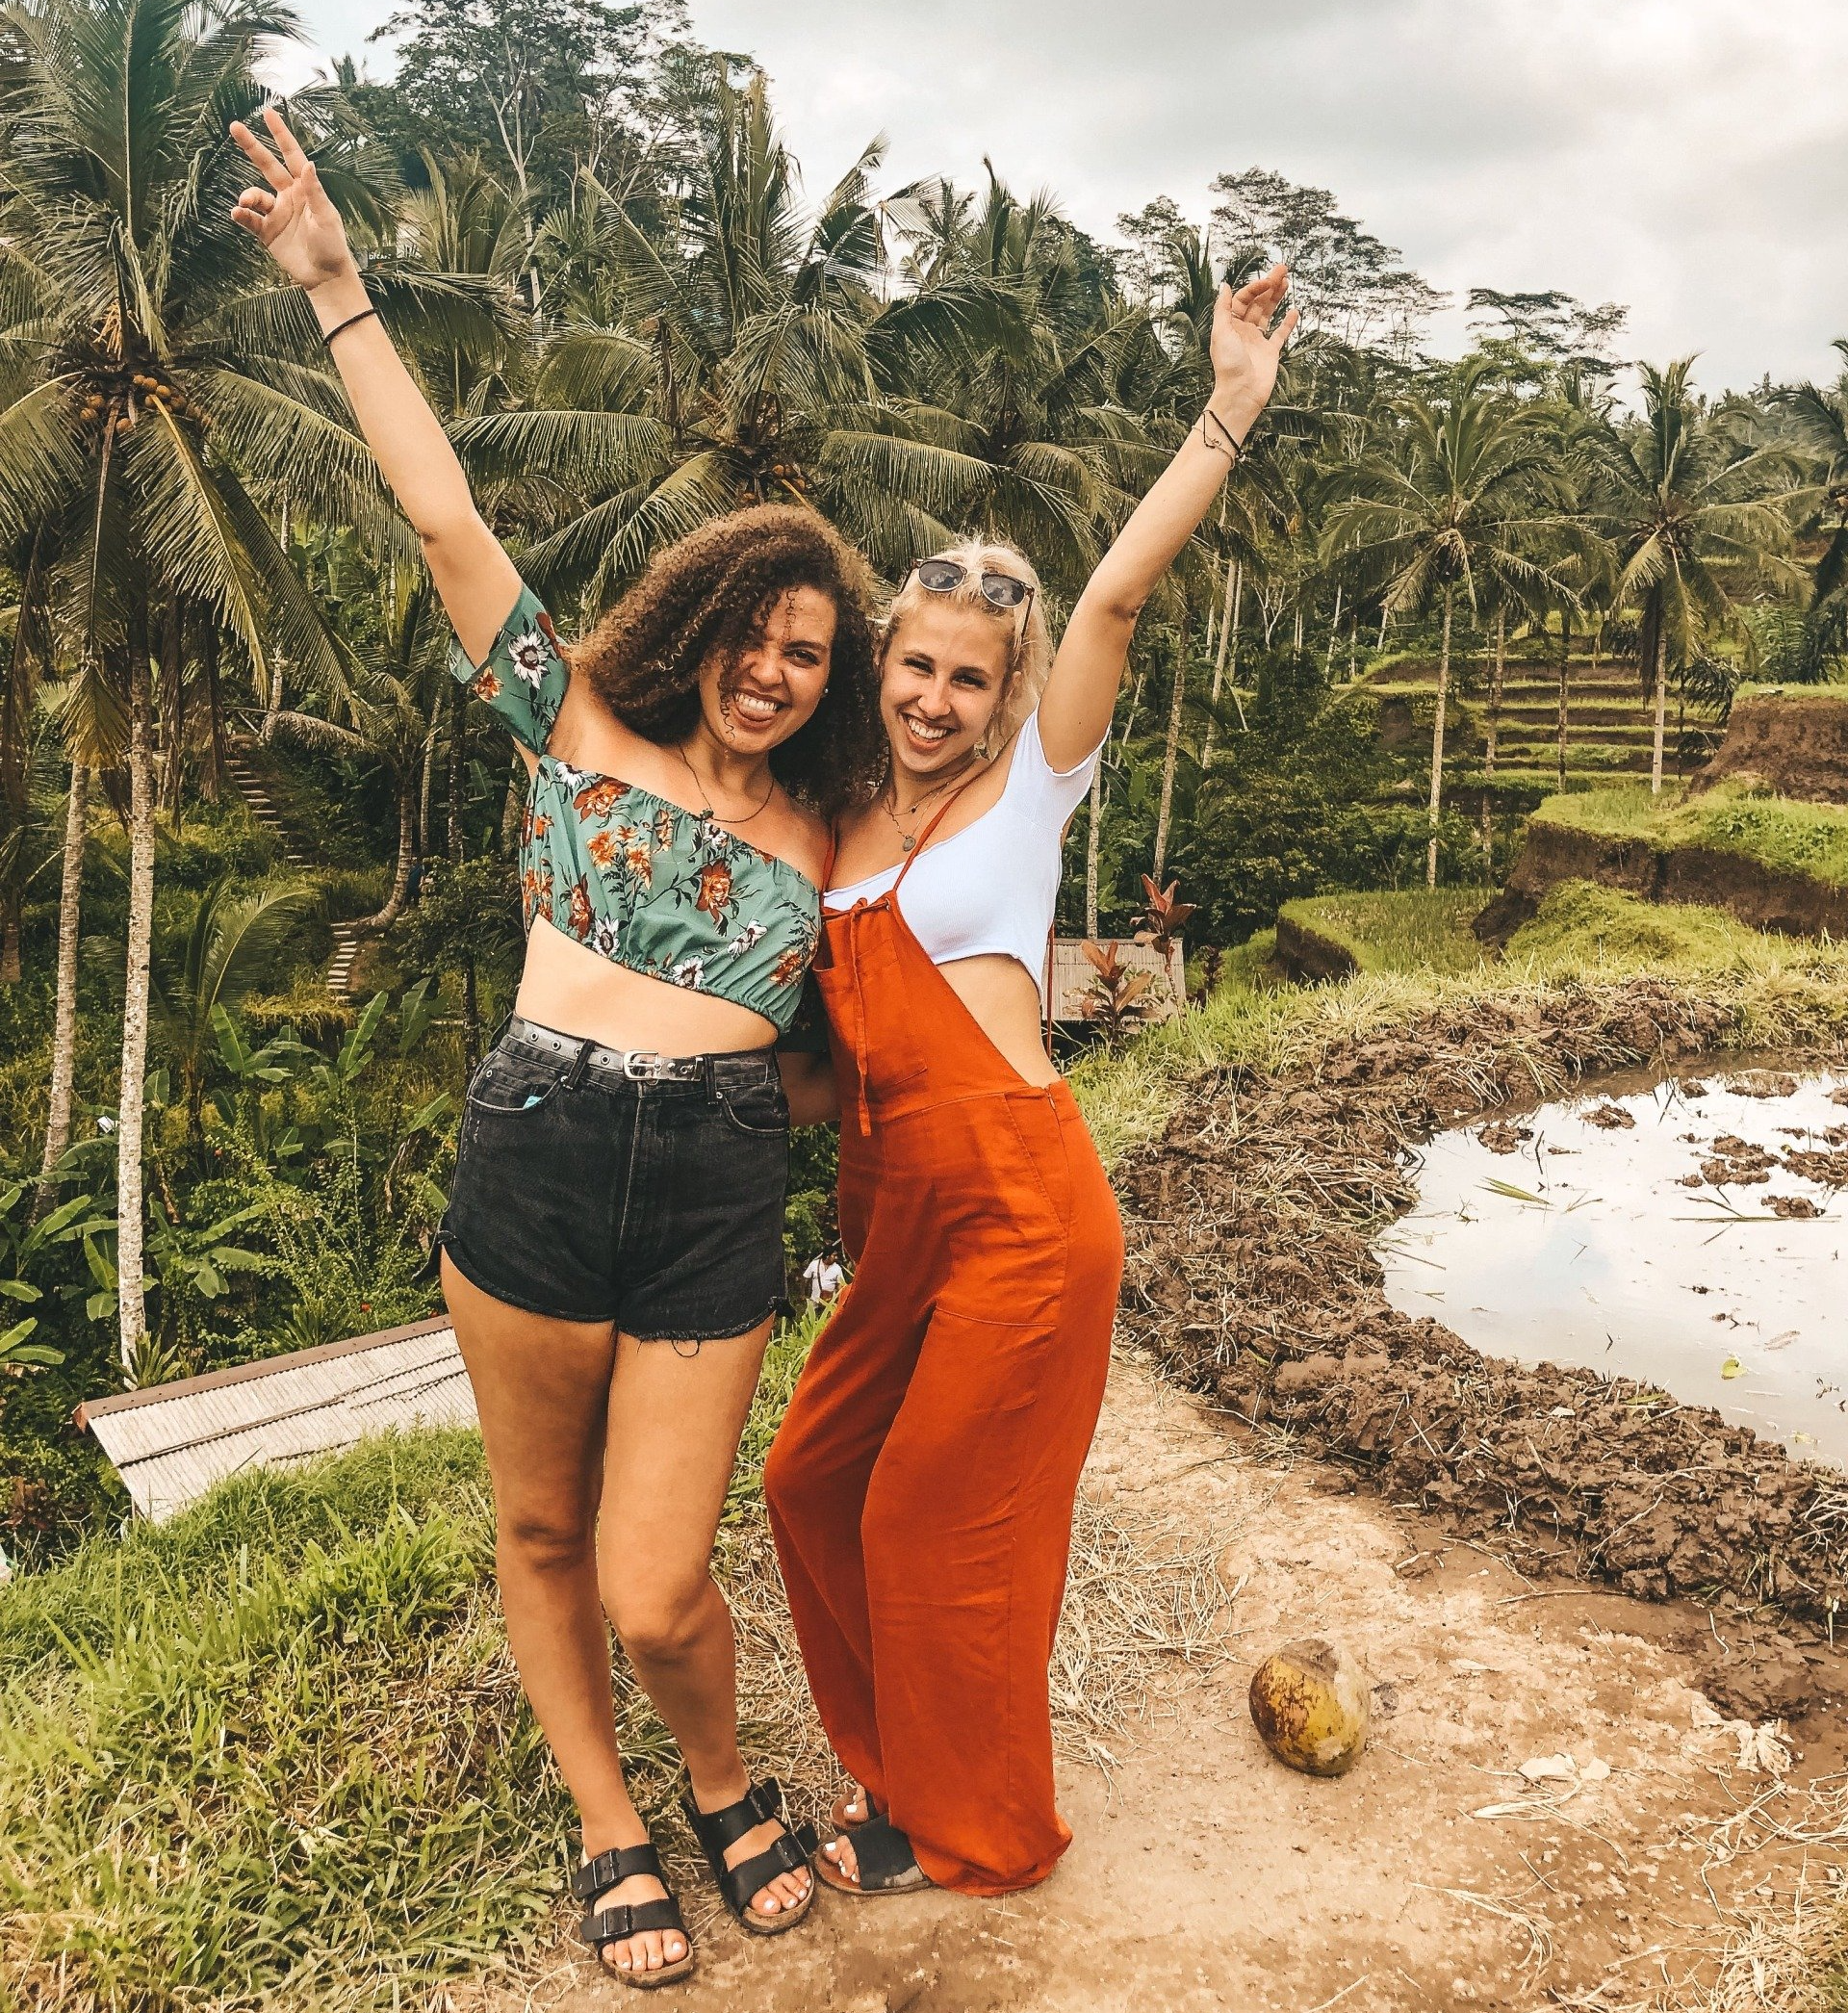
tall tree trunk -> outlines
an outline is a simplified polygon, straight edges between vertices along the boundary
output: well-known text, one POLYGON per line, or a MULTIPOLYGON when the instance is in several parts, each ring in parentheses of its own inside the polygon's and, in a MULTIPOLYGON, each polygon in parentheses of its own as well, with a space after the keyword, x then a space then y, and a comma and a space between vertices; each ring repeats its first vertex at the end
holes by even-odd
POLYGON ((206 609, 198 622, 198 650, 207 717, 208 736, 205 767, 201 779, 206 796, 216 804, 222 794, 224 779, 224 716, 219 676, 219 638, 215 616, 206 609))
POLYGON ((1233 698, 1243 727, 1246 721, 1237 687, 1237 645, 1242 610, 1243 560, 1228 561, 1224 594, 1224 606, 1211 688, 1212 713, 1208 721, 1202 754, 1202 770, 1210 766, 1217 730, 1217 717, 1229 666, 1233 698))
POLYGON ((431 823, 435 767, 438 734, 433 724, 424 743, 418 790, 416 852, 419 858, 428 858, 431 850, 431 823))
POLYGON ((1343 582, 1338 581, 1335 600, 1324 662, 1324 684, 1332 684, 1332 665, 1337 644, 1343 594, 1343 582))
MULTIPOLYGON (((452 685, 452 700, 449 784, 448 857, 452 869, 460 870, 464 858, 464 793, 466 783, 467 693, 459 683, 452 685)), ((480 1033, 475 965, 471 950, 465 945, 462 954, 462 1006, 465 1062, 471 1076, 480 1058, 480 1033)))
POLYGON ((1184 605, 1172 680, 1169 714, 1165 739, 1161 788, 1153 858, 1153 876, 1159 884, 1164 872, 1171 822, 1172 803, 1186 691, 1187 667, 1191 635, 1188 613, 1184 605))
POLYGON ((1087 844, 1086 893, 1086 934, 1091 941, 1097 941, 1099 934, 1099 886, 1101 820, 1103 808, 1103 765, 1100 758, 1091 779, 1087 844))
POLYGON ((131 1381, 142 1355, 147 1334, 143 1278, 144 1244, 142 1152, 154 868, 154 783, 151 739, 151 674, 143 608, 132 614, 128 650, 129 696, 130 862, 121 1057, 117 1121, 117 1262, 120 1361, 131 1381))
POLYGON ((90 769, 81 760, 72 762, 67 801, 62 869, 55 1003, 46 1131, 35 1216, 50 1207, 55 1194, 50 1173, 68 1147, 73 1095, 79 943, 87 834, 90 769))
MULTIPOLYGON (((264 696, 264 711, 257 737, 266 744, 272 740, 275 719, 282 707, 284 695, 284 673, 286 657, 279 647, 270 653, 269 686, 264 696)), ((281 502, 278 543, 286 560, 288 555, 291 536, 291 502, 286 493, 281 502)))
POLYGON ((1653 794, 1660 793, 1663 778, 1666 717, 1666 665, 1667 654, 1666 622, 1658 616, 1656 626, 1654 656, 1654 733, 1652 761, 1651 789, 1653 794))
POLYGON ((1491 794, 1498 755, 1499 720, 1505 671, 1505 612, 1498 609, 1495 637, 1491 654, 1484 758, 1484 776, 1480 818, 1481 844, 1485 859, 1492 859, 1493 832, 1491 794))
POLYGON ((397 920, 404 906, 408 890, 417 839, 417 802, 416 770, 398 772, 394 778, 398 810, 398 845, 393 883, 387 899, 381 910, 362 920, 357 926, 364 930, 385 931, 397 920))
POLYGON ((1562 606, 1560 613, 1560 638, 1557 676, 1556 747, 1558 790, 1563 795, 1567 787, 1567 765, 1571 625, 1571 611, 1562 606))
POLYGON ((1443 765, 1450 680, 1453 588, 1447 585, 1444 594, 1440 671, 1433 731, 1428 811, 1427 888, 1435 889, 1437 880, 1443 765))
POLYGON ((161 613, 159 632, 159 694, 155 713, 161 756, 159 780, 161 805, 177 826, 183 793, 187 730, 180 605, 177 596, 171 596, 161 613))

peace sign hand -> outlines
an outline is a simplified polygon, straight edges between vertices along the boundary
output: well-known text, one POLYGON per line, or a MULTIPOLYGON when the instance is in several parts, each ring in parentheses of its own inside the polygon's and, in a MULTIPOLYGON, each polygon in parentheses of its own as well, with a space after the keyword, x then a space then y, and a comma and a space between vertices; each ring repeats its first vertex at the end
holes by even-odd
POLYGON ((321 185, 316 168, 280 115, 267 107, 262 115, 279 153, 274 153, 241 120, 230 124, 230 135, 267 181, 269 188, 249 187, 242 192, 231 213, 234 220, 257 239, 288 276, 309 291, 356 271, 340 216, 321 185))
POLYGON ((1289 290, 1289 270, 1281 263, 1234 293, 1229 285, 1222 286, 1217 301, 1211 338, 1211 357, 1216 380, 1212 403, 1240 438, 1268 402, 1275 384, 1283 348, 1299 319, 1293 308, 1271 331, 1271 324, 1289 290))

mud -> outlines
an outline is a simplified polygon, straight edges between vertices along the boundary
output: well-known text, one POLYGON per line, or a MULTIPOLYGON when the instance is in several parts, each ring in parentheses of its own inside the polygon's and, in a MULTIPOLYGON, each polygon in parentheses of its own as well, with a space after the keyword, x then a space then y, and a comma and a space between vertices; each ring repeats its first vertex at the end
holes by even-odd
POLYGON ((1328 1049, 1311 1073, 1280 1078, 1229 1070, 1196 1081, 1159 1141, 1119 1162, 1115 1176, 1130 1243, 1121 1325, 1178 1380, 1248 1427, 1281 1426, 1315 1451, 1348 1464, 1392 1501, 1435 1513, 1460 1535, 1492 1536, 1528 1570, 1555 1570, 1650 1599, 1697 1598, 1751 1622, 1752 1655, 1727 1678, 1735 1707, 1791 1712, 1834 1686, 1815 1675, 1830 1661, 1813 1639, 1848 1598, 1848 1476, 1798 1461, 1758 1434, 1630 1381, 1554 1365, 1527 1367, 1481 1356, 1437 1322, 1401 1315, 1385 1299, 1373 1240, 1385 1221, 1412 1202, 1406 1154, 1441 1128, 1478 1116, 1507 1116, 1598 1071, 1695 1057, 1731 1034, 1729 1015, 1666 986, 1645 981, 1538 1001, 1490 1001, 1328 1049))
POLYGON ((1733 704, 1724 743, 1690 787, 1699 792, 1723 780, 1753 780, 1784 795, 1819 802, 1848 804, 1848 698, 1807 696, 1792 700, 1771 693, 1746 695, 1733 704))
POLYGON ((1699 845, 1658 847, 1647 839, 1603 835, 1535 817, 1530 822, 1506 888, 1487 904, 1472 925, 1479 941, 1500 946, 1535 915, 1547 891, 1565 881, 1589 880, 1652 901, 1720 907, 1752 927, 1790 936, 1848 935, 1848 890, 1765 865, 1743 854, 1699 845))
MULTIPOLYGON (((1709 1640, 1706 1614, 1599 1591, 1536 1589, 1493 1552, 1340 1485, 1344 1475, 1223 1426, 1139 1359, 1119 1352, 1083 1490, 1136 1537, 1126 1572, 1156 1571, 1174 1550, 1210 1557, 1223 1598, 1209 1634, 1165 1664, 1142 1710, 1061 1752, 1058 1794, 1075 1844, 1044 1885, 1000 1901, 927 1892, 866 1902, 826 1892, 796 1934, 767 1942, 739 1935, 691 1868, 680 1885, 702 1968, 658 2004, 694 2013, 1419 2013, 1458 2004, 1523 2013, 1559 2004, 1667 2013, 1743 2003, 1707 1998, 1720 1951, 1743 1922, 1787 1919, 1826 1895, 1843 1823, 1826 1730, 1787 1726, 1792 1765, 1745 1767, 1730 1709, 1702 1684, 1694 1650, 1709 1640), (1307 1778, 1270 1758, 1245 1697, 1253 1667, 1268 1651, 1303 1635, 1345 1642, 1372 1683, 1373 1735, 1355 1768, 1334 1781, 1307 1778)), ((638 2002, 559 1943, 547 1978, 528 1993, 452 1993, 446 2013, 595 2013, 638 2002)), ((1068 1609, 1062 1642, 1076 1650, 1080 1618, 1068 1609)))

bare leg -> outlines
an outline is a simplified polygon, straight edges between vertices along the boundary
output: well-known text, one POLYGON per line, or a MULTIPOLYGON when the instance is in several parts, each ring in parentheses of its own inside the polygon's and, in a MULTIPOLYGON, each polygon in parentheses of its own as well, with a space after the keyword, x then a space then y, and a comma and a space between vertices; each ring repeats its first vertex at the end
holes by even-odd
MULTIPOLYGON (((709 1571, 714 1536, 770 1329, 768 1322, 748 1335, 690 1347, 619 1336, 610 1392, 598 1557, 604 1606, 641 1682, 679 1743, 699 1808, 715 1811, 739 1799, 750 1785, 737 1743, 734 1637, 730 1611, 709 1571)), ((778 1876, 752 1898, 755 1908, 769 1916, 805 1898, 812 1877, 806 1869, 778 1876)), ((768 1823, 754 1828, 726 1852, 728 1864, 737 1865, 771 1845, 781 1827, 768 1823)))
MULTIPOLYGON (((616 1348, 613 1325, 565 1322, 527 1314, 490 1297, 461 1276, 444 1254, 443 1284, 474 1390, 496 1496, 498 1577, 510 1645, 527 1697, 579 1810, 586 1853, 643 1843, 648 1834, 626 1791, 614 1719, 608 1634, 599 1595, 595 1537, 610 1378, 616 1348)), ((658 1968, 686 1954, 684 1941, 671 1932, 651 1932, 606 1948, 603 1960, 614 1968, 658 1968)), ((637 1877, 600 1899, 600 1906, 638 1904, 665 1894, 658 1881, 637 1877)))

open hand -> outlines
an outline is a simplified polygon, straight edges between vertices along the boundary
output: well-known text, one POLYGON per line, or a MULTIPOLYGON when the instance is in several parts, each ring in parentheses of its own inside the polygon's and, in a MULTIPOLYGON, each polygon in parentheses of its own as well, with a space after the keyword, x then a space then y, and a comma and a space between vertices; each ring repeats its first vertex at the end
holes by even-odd
POLYGON ((1290 286, 1288 269, 1280 263, 1234 293, 1229 285, 1222 286, 1217 301, 1211 337, 1211 356, 1215 376, 1214 406, 1241 435, 1269 400, 1275 384, 1283 347, 1297 324, 1298 317, 1293 308, 1272 330, 1271 324, 1290 286))
POLYGON ((245 187, 232 209, 232 218, 260 242, 288 276, 309 290, 355 270, 340 216, 320 183, 317 170, 280 115, 270 107, 262 115, 278 152, 273 152, 241 120, 230 124, 230 135, 261 173, 269 187, 245 187))

